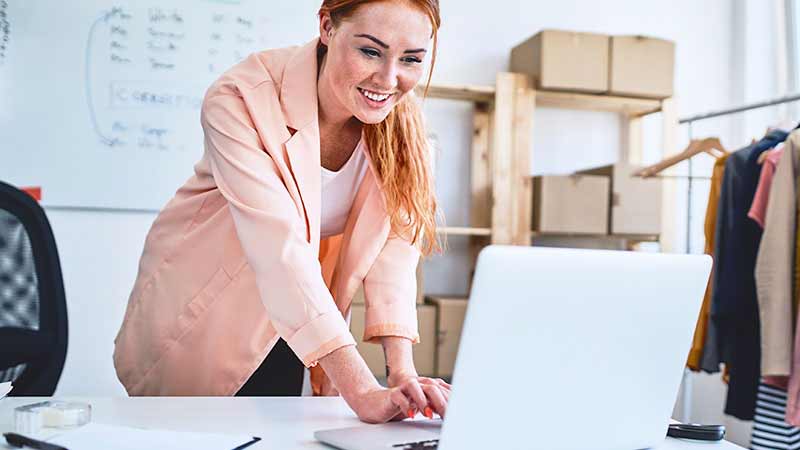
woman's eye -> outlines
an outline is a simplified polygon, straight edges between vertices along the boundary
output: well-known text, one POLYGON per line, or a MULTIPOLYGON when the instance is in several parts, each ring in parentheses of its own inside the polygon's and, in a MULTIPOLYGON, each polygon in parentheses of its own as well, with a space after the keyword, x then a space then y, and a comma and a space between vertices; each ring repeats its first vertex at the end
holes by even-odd
POLYGON ((361 49, 360 49, 362 53, 369 57, 376 57, 381 56, 379 52, 373 49, 367 48, 363 48, 361 49))
POLYGON ((413 57, 409 57, 411 58, 404 58, 403 61, 407 63, 413 63, 418 64, 422 62, 419 58, 413 57))

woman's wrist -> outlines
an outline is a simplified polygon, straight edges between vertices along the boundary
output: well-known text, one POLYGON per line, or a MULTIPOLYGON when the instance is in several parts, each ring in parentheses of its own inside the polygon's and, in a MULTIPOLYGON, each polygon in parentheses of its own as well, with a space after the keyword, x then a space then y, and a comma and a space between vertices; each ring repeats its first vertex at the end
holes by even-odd
POLYGON ((384 351, 386 366, 386 375, 391 384, 391 380, 395 379, 401 376, 417 376, 417 374, 413 360, 413 353, 411 341, 403 337, 391 336, 384 336, 381 340, 384 351))
POLYGON ((381 387, 356 349, 352 344, 340 348, 323 357, 319 362, 328 377, 345 400, 353 409, 357 409, 359 399, 369 392, 381 387))

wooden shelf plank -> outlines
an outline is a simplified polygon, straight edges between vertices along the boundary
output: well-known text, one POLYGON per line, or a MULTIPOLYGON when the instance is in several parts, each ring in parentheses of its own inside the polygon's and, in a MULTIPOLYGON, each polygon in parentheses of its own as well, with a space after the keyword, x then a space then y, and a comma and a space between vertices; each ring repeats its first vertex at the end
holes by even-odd
POLYGON ((617 112, 636 117, 661 111, 661 101, 653 99, 634 98, 604 95, 584 94, 536 90, 536 104, 540 107, 617 112))
POLYGON ((579 238, 602 239, 618 239, 641 242, 657 242, 661 239, 659 235, 643 234, 601 234, 579 233, 563 233, 543 232, 532 231, 530 235, 534 238, 540 237, 559 238, 579 238))
MULTIPOLYGON (((601 94, 588 94, 540 90, 536 90, 536 105, 542 107, 570 109, 604 111, 621 113, 636 117, 661 111, 662 101, 657 99, 614 96, 601 94)), ((430 85, 427 97, 434 98, 490 103, 494 102, 496 90, 494 86, 466 85, 430 85)), ((417 86, 416 93, 421 96, 424 91, 424 86, 417 86)))
POLYGON ((477 236, 490 236, 491 232, 491 228, 473 227, 437 227, 437 233, 449 235, 477 236))
MULTIPOLYGON (((483 103, 489 103, 494 102, 495 88, 492 86, 464 85, 430 85, 428 90, 427 97, 433 98, 468 101, 483 103)), ((416 92, 420 97, 424 94, 425 85, 421 85, 416 87, 416 92)))

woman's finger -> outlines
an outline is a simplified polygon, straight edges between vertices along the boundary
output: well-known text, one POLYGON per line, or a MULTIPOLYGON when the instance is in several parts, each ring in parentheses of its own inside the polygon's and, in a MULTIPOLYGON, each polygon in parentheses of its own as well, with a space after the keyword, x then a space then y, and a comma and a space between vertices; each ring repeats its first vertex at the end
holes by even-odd
POLYGON ((440 387, 440 390, 445 399, 446 403, 449 404, 450 396, 451 396, 451 392, 449 389, 443 388, 440 387))
POLYGON ((416 407, 422 412, 428 405, 427 399, 425 394, 422 388, 420 383, 414 378, 410 378, 401 386, 401 390, 414 402, 416 407))
POLYGON ((429 384, 436 385, 448 391, 452 389, 451 385, 445 382, 444 380, 425 377, 418 377, 418 381, 422 384, 429 384))
POLYGON ((400 415, 404 417, 409 417, 409 411, 414 409, 414 406, 411 400, 403 391, 398 388, 393 388, 390 397, 391 401, 398 407, 400 411, 400 415))
POLYGON ((427 397, 430 401, 429 403, 433 408, 436 413, 443 418, 444 418, 446 411, 447 406, 447 402, 442 392, 443 388, 439 387, 438 385, 432 384, 426 384, 422 386, 427 397))

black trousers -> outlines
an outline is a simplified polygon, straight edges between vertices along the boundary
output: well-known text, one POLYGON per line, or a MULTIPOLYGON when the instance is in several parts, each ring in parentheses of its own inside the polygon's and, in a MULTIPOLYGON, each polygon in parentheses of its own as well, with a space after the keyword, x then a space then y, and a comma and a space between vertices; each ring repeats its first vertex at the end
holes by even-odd
POLYGON ((300 396, 302 392, 304 373, 304 366, 283 339, 279 339, 274 347, 261 364, 237 393, 236 396, 300 396))

